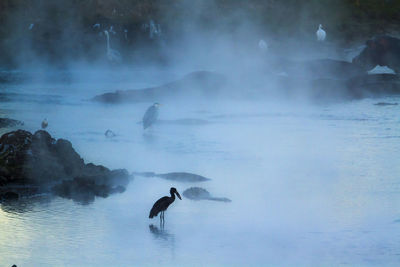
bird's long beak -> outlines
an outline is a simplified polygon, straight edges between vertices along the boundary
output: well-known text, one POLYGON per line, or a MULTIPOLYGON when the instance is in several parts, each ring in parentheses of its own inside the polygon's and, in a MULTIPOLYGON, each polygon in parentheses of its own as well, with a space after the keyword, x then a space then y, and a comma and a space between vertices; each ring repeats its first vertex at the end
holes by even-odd
POLYGON ((179 193, 176 191, 176 194, 181 201, 182 199, 179 193))

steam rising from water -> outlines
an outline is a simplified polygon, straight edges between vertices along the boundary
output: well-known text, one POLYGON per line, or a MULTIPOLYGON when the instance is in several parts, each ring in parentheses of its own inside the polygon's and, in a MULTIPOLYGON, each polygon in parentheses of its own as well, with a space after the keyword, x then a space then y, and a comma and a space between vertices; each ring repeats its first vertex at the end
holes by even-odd
MULTIPOLYGON (((18 58, 21 67, 31 67, 27 73, 33 77, 33 82, 2 85, 5 93, 17 93, 11 101, 3 103, 2 108, 7 115, 25 122, 25 130, 36 131, 45 116, 49 122, 48 131, 55 137, 68 139, 85 161, 104 165, 110 168, 125 168, 131 171, 174 172, 178 171, 196 173, 213 179, 204 183, 189 185, 153 178, 136 177, 125 193, 105 199, 98 199, 91 206, 83 206, 61 199, 50 202, 30 201, 19 203, 23 207, 1 206, 0 223, 5 227, 0 239, 0 259, 7 264, 44 266, 73 265, 95 266, 158 265, 294 265, 351 265, 398 264, 399 234, 399 215, 392 204, 400 202, 398 176, 400 163, 398 159, 399 106, 380 107, 372 105, 378 101, 371 99, 340 103, 309 103, 306 93, 288 101, 281 93, 277 98, 275 93, 285 90, 274 83, 268 75, 280 73, 281 69, 274 69, 270 63, 281 57, 297 60, 320 58, 346 58, 330 43, 319 44, 315 40, 315 30, 310 31, 311 39, 278 38, 260 29, 260 25, 249 16, 238 11, 224 20, 212 30, 196 23, 205 6, 190 2, 200 14, 190 13, 193 17, 174 39, 166 40, 167 46, 162 48, 166 62, 144 60, 152 56, 139 54, 147 47, 135 47, 134 56, 125 58, 123 65, 114 65, 103 59, 92 65, 83 58, 66 54, 67 62, 63 71, 55 70, 28 46, 18 47, 22 51, 18 58), (134 103, 114 105, 94 103, 87 100, 100 93, 157 86, 180 78, 187 73, 198 70, 208 70, 222 73, 228 77, 239 96, 229 93, 218 99, 193 97, 166 100, 160 109, 160 123, 144 133, 139 122, 150 103, 134 103), (204 187, 214 195, 232 198, 232 203, 177 201, 166 211, 166 228, 161 230, 157 220, 150 221, 146 218, 154 201, 167 194, 172 185, 181 193, 191 186, 204 187), (250 96, 259 87, 267 91, 263 98, 250 96), (260 51, 259 39, 267 39, 268 51, 260 51), (103 135, 109 128, 117 134, 111 140, 103 135), (231 29, 228 22, 233 20, 242 22, 231 29), (177 121, 204 122, 200 124, 170 123, 177 121)), ((67 47, 77 40, 77 36, 67 35, 62 39, 67 47)), ((105 38, 99 40, 99 53, 106 55, 105 38)), ((400 98, 390 97, 379 101, 399 102, 400 98)), ((305 79, 312 79, 313 73, 304 72, 305 79)), ((162 36, 168 32, 159 21, 162 30, 162 36)), ((31 32, 42 25, 36 23, 31 32)))

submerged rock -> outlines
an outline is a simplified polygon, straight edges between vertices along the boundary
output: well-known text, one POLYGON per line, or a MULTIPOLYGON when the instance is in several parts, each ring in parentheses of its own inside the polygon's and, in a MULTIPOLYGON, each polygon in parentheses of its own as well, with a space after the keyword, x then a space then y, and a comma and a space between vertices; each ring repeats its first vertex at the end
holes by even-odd
POLYGON ((106 131, 104 135, 108 138, 112 138, 116 136, 116 134, 112 131, 110 129, 106 130, 106 131))
POLYGON ((161 174, 157 174, 153 172, 135 172, 134 174, 141 176, 148 177, 159 177, 164 179, 171 180, 179 182, 202 182, 212 180, 210 179, 200 175, 184 172, 176 172, 161 174))
POLYGON ((382 102, 377 102, 379 103, 375 103, 374 105, 379 106, 393 106, 398 105, 398 103, 394 103, 382 102))
POLYGON ((63 197, 68 196, 62 188, 68 188, 73 194, 76 189, 81 194, 85 193, 89 196, 105 196, 118 191, 124 191, 120 189, 116 190, 113 189, 127 186, 129 182, 129 173, 125 170, 110 170, 102 165, 85 164, 83 159, 79 155, 73 148, 71 143, 64 139, 55 139, 51 137, 49 133, 43 130, 39 130, 33 134, 23 130, 17 130, 3 135, 0 139, 0 192, 5 188, 22 186, 27 187, 38 187, 40 191, 49 191, 53 187, 55 193, 63 197))
POLYGON ((231 200, 227 198, 223 197, 214 197, 206 190, 202 188, 198 187, 192 187, 188 189, 186 189, 183 193, 183 195, 187 198, 193 200, 208 200, 226 202, 231 202, 231 200))
POLYGON ((110 103, 133 102, 148 102, 161 101, 170 98, 182 97, 190 95, 193 96, 209 96, 218 94, 226 84, 226 78, 224 75, 212 72, 204 71, 197 71, 199 72, 194 72, 187 75, 180 80, 172 82, 156 87, 148 88, 137 90, 133 90, 117 91, 113 93, 107 93, 96 96, 92 99, 94 101, 110 103))
POLYGON ((18 125, 23 125, 24 123, 20 121, 12 119, 6 118, 0 118, 0 128, 11 127, 20 126, 18 125))

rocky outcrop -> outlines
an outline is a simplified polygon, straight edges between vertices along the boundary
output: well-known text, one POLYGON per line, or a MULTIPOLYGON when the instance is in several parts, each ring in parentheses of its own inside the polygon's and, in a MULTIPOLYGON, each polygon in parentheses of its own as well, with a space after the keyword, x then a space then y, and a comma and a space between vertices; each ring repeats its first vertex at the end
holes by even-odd
POLYGON ((214 96, 221 92, 224 88, 226 86, 227 80, 224 75, 212 72, 204 71, 197 71, 199 72, 194 72, 187 75, 180 80, 172 82, 156 87, 134 90, 117 91, 113 93, 107 93, 96 96, 92 99, 93 101, 109 103, 136 102, 153 102, 162 101, 166 99, 174 99, 178 97, 193 96, 214 96))
POLYGON ((381 36, 378 36, 366 42, 366 45, 362 52, 352 60, 353 64, 357 65, 366 70, 370 70, 377 66, 387 66, 392 69, 398 74, 400 70, 400 39, 385 35, 381 36))
POLYGON ((223 197, 214 197, 206 190, 202 188, 198 187, 192 187, 188 189, 186 189, 183 193, 183 195, 187 198, 193 200, 208 200, 226 202, 231 202, 231 200, 227 198, 223 197))
POLYGON ((125 170, 110 170, 103 166, 90 163, 86 165, 83 160, 73 148, 71 143, 64 139, 53 139, 47 131, 40 130, 33 134, 23 130, 17 130, 3 135, 0 139, 0 193, 6 193, 8 188, 18 194, 19 188, 30 187, 39 188, 35 191, 44 192, 49 191, 54 188, 53 192, 63 197, 70 197, 74 194, 64 193, 67 191, 74 192, 75 189, 82 193, 83 191, 89 196, 107 196, 112 193, 123 191, 129 182, 129 173, 125 170))

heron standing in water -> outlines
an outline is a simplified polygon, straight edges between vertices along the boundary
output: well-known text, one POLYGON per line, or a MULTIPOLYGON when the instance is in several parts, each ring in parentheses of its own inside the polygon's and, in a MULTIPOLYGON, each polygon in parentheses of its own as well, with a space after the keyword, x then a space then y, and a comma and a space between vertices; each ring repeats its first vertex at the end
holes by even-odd
POLYGON ((153 105, 148 108, 143 117, 142 124, 143 122, 143 129, 145 129, 149 127, 154 123, 155 123, 158 118, 158 111, 160 104, 158 103, 154 103, 153 105))
POLYGON ((326 32, 322 29, 322 25, 320 24, 318 29, 316 33, 317 39, 319 41, 324 41, 326 37, 326 32))
POLYGON ((149 219, 150 218, 156 217, 161 211, 160 218, 160 224, 163 225, 165 221, 164 214, 164 213, 167 209, 175 200, 175 193, 181 201, 181 197, 176 188, 172 187, 170 191, 171 196, 165 196, 156 201, 151 210, 149 215, 149 219))

